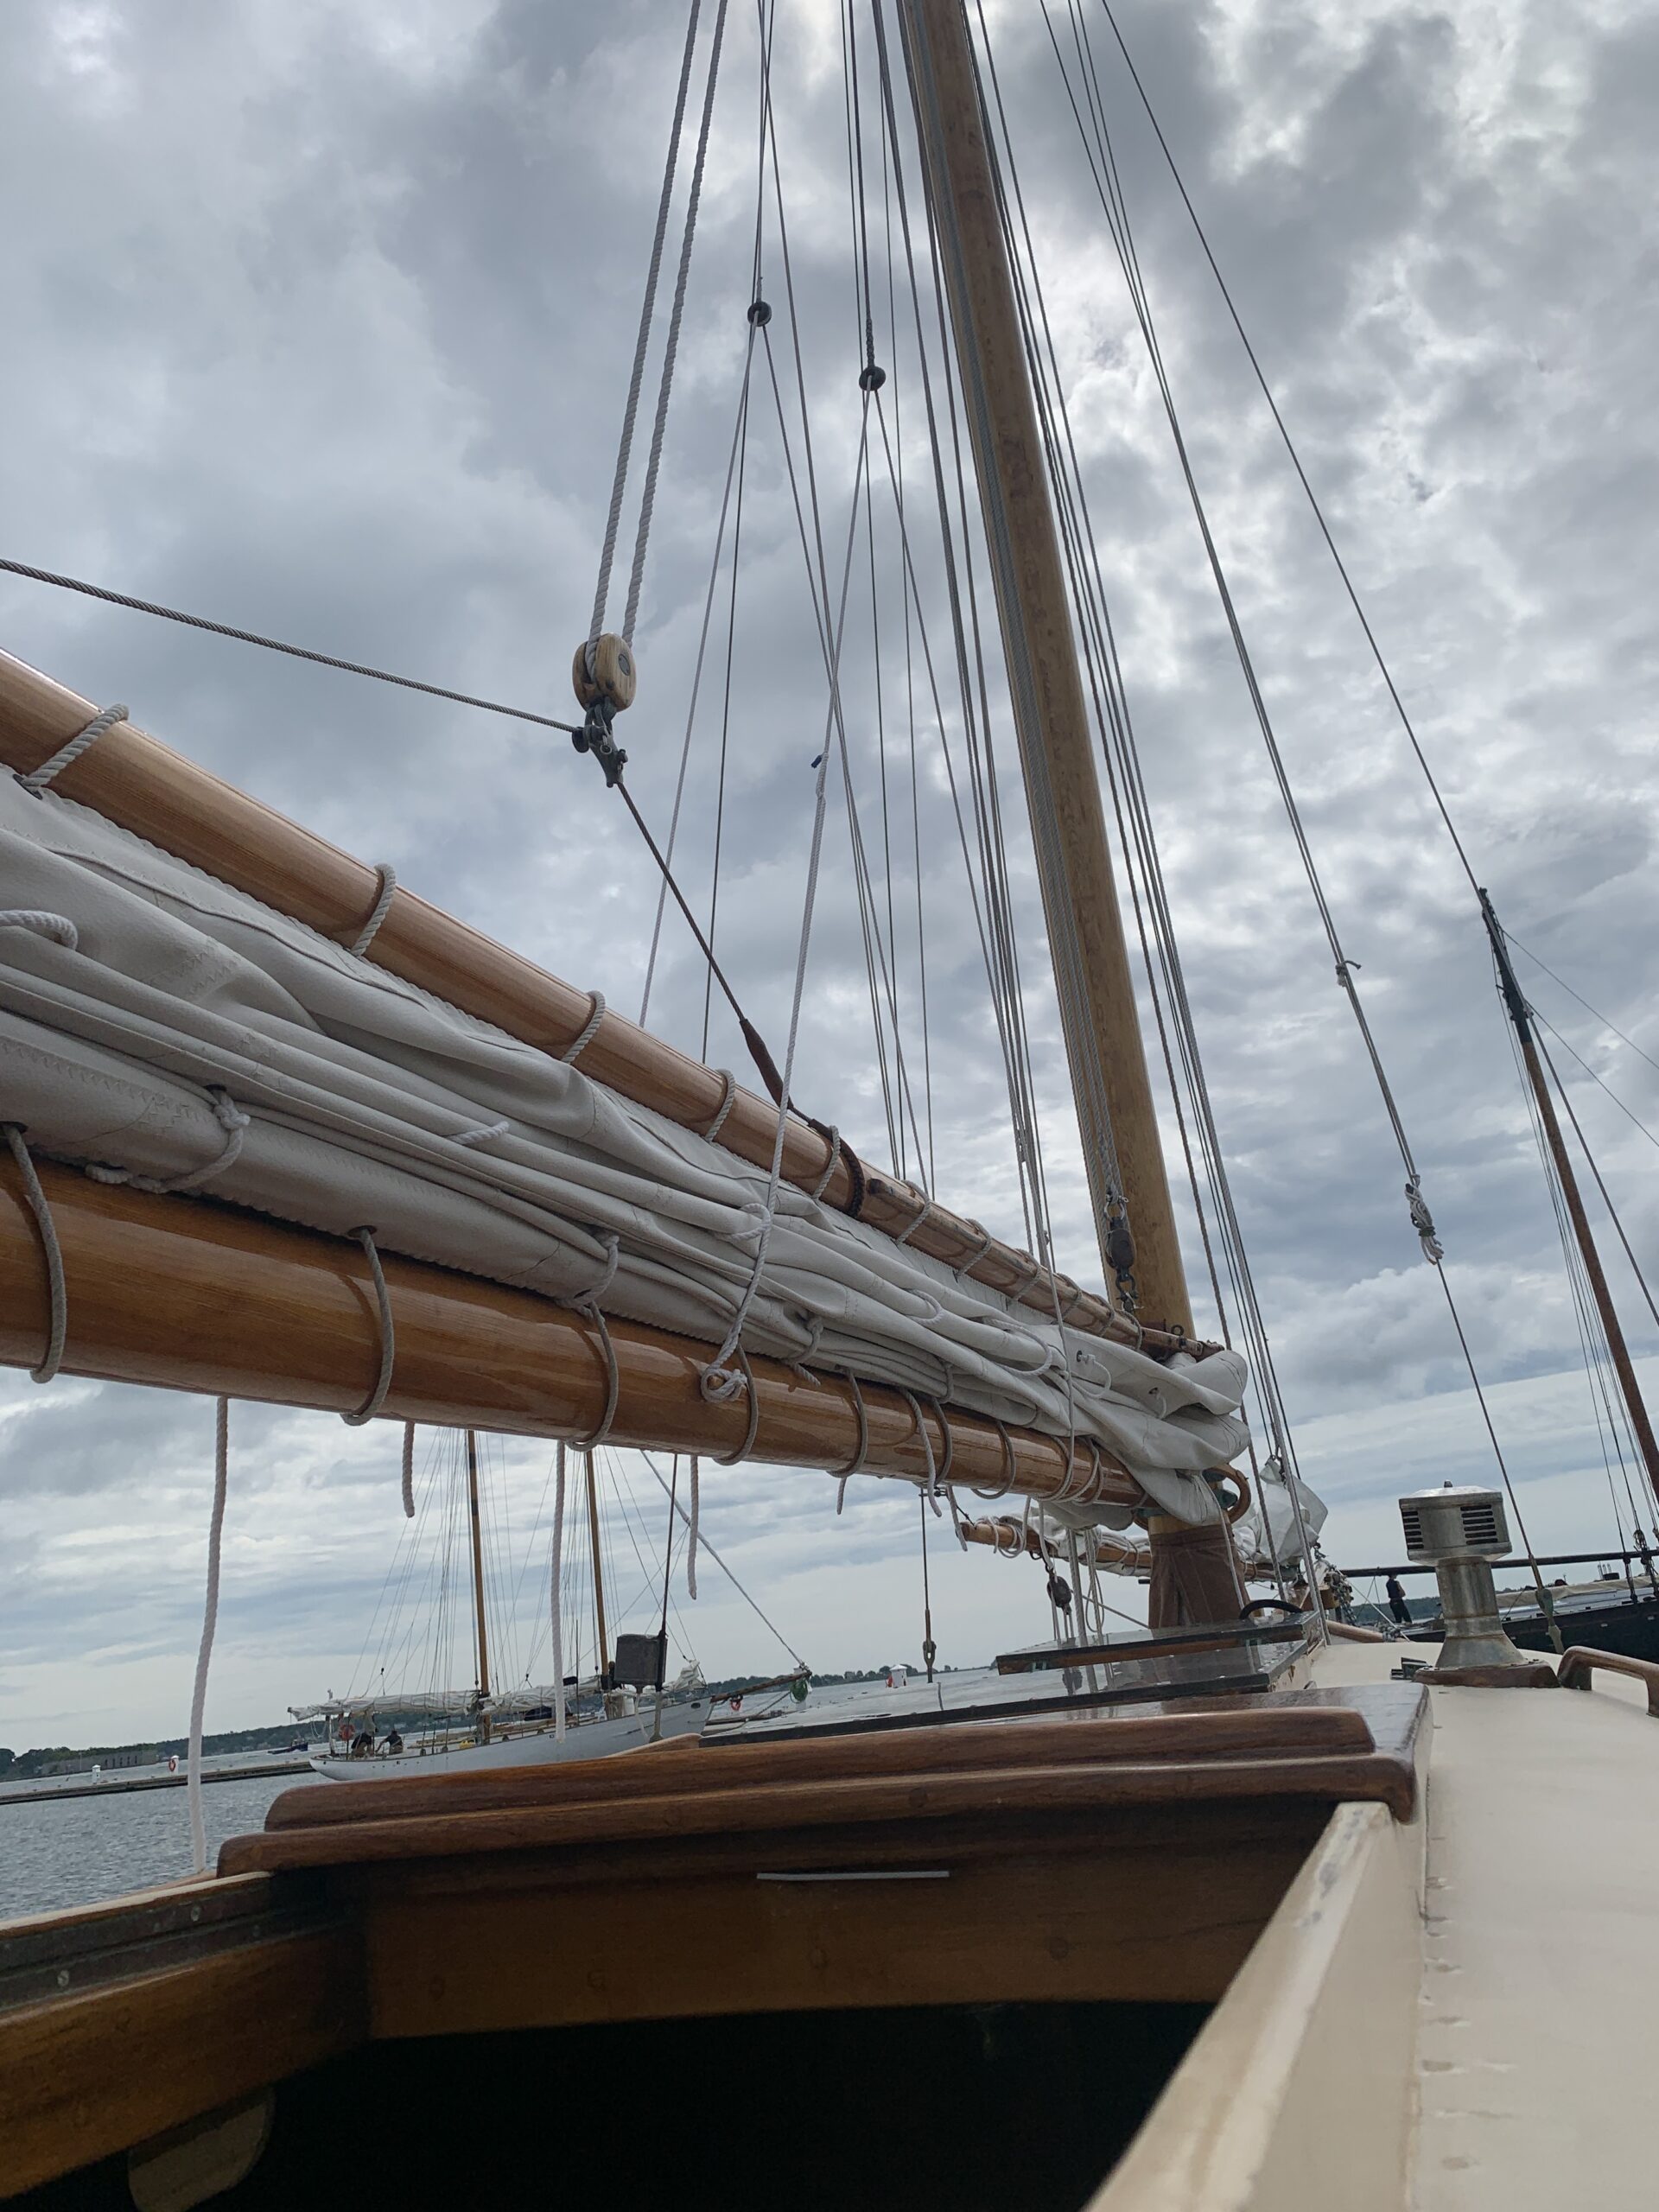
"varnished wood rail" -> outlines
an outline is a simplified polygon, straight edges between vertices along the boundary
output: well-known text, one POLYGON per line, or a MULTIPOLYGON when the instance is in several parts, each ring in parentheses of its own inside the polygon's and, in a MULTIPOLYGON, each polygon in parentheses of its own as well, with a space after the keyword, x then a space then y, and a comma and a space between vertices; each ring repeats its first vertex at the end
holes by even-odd
POLYGON ((1564 1653, 1558 1666, 1558 1678, 1563 1687, 1587 1691, 1592 1688, 1593 1671, 1599 1670, 1620 1675, 1642 1683, 1646 1688, 1649 1714, 1659 1719, 1659 1664, 1633 1656, 1574 1645, 1564 1653))

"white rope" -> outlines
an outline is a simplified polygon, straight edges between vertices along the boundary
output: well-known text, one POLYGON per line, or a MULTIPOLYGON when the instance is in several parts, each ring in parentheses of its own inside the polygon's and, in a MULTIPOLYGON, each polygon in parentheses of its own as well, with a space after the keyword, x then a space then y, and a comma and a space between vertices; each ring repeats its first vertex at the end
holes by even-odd
POLYGON ((664 166, 663 182, 626 401, 588 642, 590 664, 593 648, 601 633, 651 328, 702 1, 691 0, 685 45, 664 166))
POLYGON ((726 1122, 735 1100, 737 1085, 732 1071, 727 1069, 718 1071, 722 1084, 721 1101, 714 1116, 702 1133, 706 1141, 715 1141, 726 1122))
MULTIPOLYGON (((839 658, 845 632, 847 597, 856 535, 857 499, 855 496, 841 587, 840 608, 831 650, 825 654, 830 699, 823 746, 817 758, 813 821, 788 1033, 764 1217, 753 1268, 726 1337, 702 1378, 716 1386, 713 1395, 728 1396, 739 1385, 726 1364, 738 1347, 741 1334, 760 1283, 769 1249, 782 1174, 782 1164, 825 825, 830 741, 840 716, 839 658)), ((868 448, 868 400, 867 397, 855 486, 868 448)), ((827 1186, 828 1168, 817 1189, 827 1186)))
POLYGON ((596 1034, 606 1014, 607 1001, 602 993, 596 990, 590 993, 590 1005, 588 1015, 583 1027, 571 1044, 560 1056, 565 1065, 574 1065, 596 1034))
POLYGON ((75 925, 68 918, 43 910, 12 909, 0 911, 0 926, 17 927, 58 943, 71 951, 78 950, 79 939, 75 925))
POLYGON ((362 957, 365 955, 385 918, 397 888, 397 874, 390 863, 376 864, 378 887, 375 901, 359 935, 349 949, 355 957, 362 957))
POLYGON ((842 1149, 838 1128, 830 1124, 829 1130, 829 1154, 824 1168, 810 1193, 814 1201, 820 1201, 841 1160, 842 1149))
POLYGON ((566 1727, 562 1600, 563 1551, 567 1489, 567 1447, 563 1439, 556 1445, 556 1493, 550 1568, 552 1664, 556 1694, 555 1738, 559 1743, 564 1740, 566 1727))
POLYGON ((585 1304, 577 1309, 598 1329, 607 1370, 607 1397, 601 1421, 591 1434, 577 1441, 576 1448, 588 1453, 607 1439, 616 1412, 620 1396, 620 1371, 613 1344, 604 1314, 596 1305, 585 1304))
POLYGON ((376 1382, 361 1408, 340 1416, 347 1426, 362 1426, 378 1414, 390 1389, 395 1357, 395 1325, 390 1297, 372 1229, 362 1226, 350 1232, 362 1246, 369 1262, 376 1302, 381 1359, 376 1382))
POLYGON ((694 1601, 697 1598, 696 1556, 700 1529, 700 1456, 694 1452, 690 1457, 689 1487, 690 1491, 689 1532, 686 1566, 687 1597, 694 1601))
POLYGON ((463 1130, 451 1141, 462 1147, 471 1147, 508 1134, 511 1128, 510 1120, 504 1118, 493 1122, 463 1130))
POLYGON ((713 35, 702 112, 688 196, 683 241, 661 370, 658 401, 644 484, 633 560, 621 635, 626 644, 632 645, 657 485, 715 100, 716 83, 727 10, 727 0, 719 0, 713 35))
POLYGON ((99 711, 84 728, 34 771, 18 779, 22 788, 39 798, 55 779, 111 728, 126 720, 130 710, 125 704, 114 704, 99 711))
POLYGON ((62 1256, 53 1214, 28 1147, 22 1125, 8 1122, 3 1125, 6 1139, 22 1179, 25 1198, 35 1219, 42 1246, 48 1276, 49 1313, 47 1349, 39 1365, 30 1370, 32 1379, 40 1384, 51 1382, 60 1370, 67 1331, 67 1286, 62 1256))
POLYGON ((867 1456, 869 1440, 868 1413, 861 1386, 855 1375, 849 1370, 845 1378, 852 1392, 858 1426, 858 1443, 854 1459, 838 1475, 836 1511, 838 1517, 843 1510, 847 1486, 852 1477, 862 1471, 867 1456))
POLYGON ((229 1399, 220 1396, 216 1408, 214 1487, 208 1535, 207 1575, 203 1624, 194 1680, 188 1750, 187 1789, 194 1870, 199 1874, 207 1872, 207 1859, 202 1797, 202 1740, 206 1693, 219 1605, 222 1534, 227 1491, 229 1399))
POLYGON ((171 1194, 198 1190, 234 1163, 239 1155, 251 1120, 221 1086, 207 1086, 206 1094, 213 1114, 226 1136, 219 1154, 202 1167, 175 1178, 156 1178, 100 1162, 89 1163, 84 1170, 89 1179, 106 1186, 129 1187, 151 1194, 171 1194))
POLYGON ((401 1491, 403 1509, 406 1518, 412 1519, 416 1516, 413 1491, 416 1424, 411 1421, 404 1423, 402 1452, 401 1474, 401 1491))

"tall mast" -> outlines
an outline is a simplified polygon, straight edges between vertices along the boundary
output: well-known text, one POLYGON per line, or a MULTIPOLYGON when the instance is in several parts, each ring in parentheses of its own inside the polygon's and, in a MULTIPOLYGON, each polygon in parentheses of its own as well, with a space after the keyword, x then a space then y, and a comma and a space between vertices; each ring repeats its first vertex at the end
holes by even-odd
POLYGON ((1659 1505, 1659 1448, 1603 1268, 1537 1049, 1530 1007, 1522 992, 1508 950, 1507 941, 1486 890, 1478 892, 1497 970, 1501 993, 1516 1035, 1545 1135, 1650 1487, 1659 1505))
POLYGON ((469 1427, 465 1433, 473 1565, 479 1695, 487 1700, 490 1692, 483 1560, 479 1496, 476 1432, 469 1427))
POLYGON ((600 1528, 596 1482, 593 1454, 589 1452, 584 1453, 586 1473, 586 1494, 589 1524, 593 1586, 595 1610, 599 1676, 602 1688, 610 1669, 602 1583, 600 1528))
POLYGON ((1122 1249, 1112 1219, 1120 1196, 1128 1215, 1140 1313, 1191 1332, 1192 1317, 1108 846, 1095 749, 1073 638, 1069 598, 979 93, 970 35, 962 0, 898 0, 973 450, 1060 1007, 1096 1219, 1109 1284, 1122 1271, 1122 1249))

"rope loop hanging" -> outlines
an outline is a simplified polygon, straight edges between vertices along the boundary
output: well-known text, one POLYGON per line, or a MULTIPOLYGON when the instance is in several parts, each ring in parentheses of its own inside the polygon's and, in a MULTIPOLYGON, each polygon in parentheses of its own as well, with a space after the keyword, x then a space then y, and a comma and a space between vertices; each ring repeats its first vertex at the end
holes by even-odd
POLYGON ((941 1511, 938 1498, 938 1476, 933 1445, 924 1421, 920 1402, 916 1394, 902 1385, 894 1386, 910 1409, 916 1433, 925 1455, 926 1476, 921 1486, 921 1496, 938 1517, 941 1511))
POLYGON ((395 1358, 395 1323, 388 1289, 372 1228, 363 1226, 349 1232, 362 1246, 370 1268, 376 1306, 379 1349, 379 1366, 375 1384, 358 1410, 340 1415, 346 1426, 364 1426, 380 1412, 390 1389, 395 1358))
POLYGON ((395 871, 390 863, 376 864, 378 889, 372 906, 359 934, 349 948, 353 955, 359 957, 365 957, 388 912, 397 886, 395 871))
POLYGON ((202 1795, 202 1742, 206 1694, 219 1607, 223 1527, 228 1486, 228 1398, 222 1396, 217 1400, 215 1427, 214 1484, 209 1525, 203 1624, 194 1680, 188 1746, 187 1789, 194 1871, 199 1875, 207 1872, 207 1858, 202 1795))
POLYGON ((9 1122, 1 1126, 22 1181, 25 1198, 35 1223, 42 1249, 48 1279, 49 1313, 47 1346, 40 1363, 29 1370, 34 1382, 43 1384, 51 1382, 60 1370, 67 1334, 67 1284, 62 1255, 54 1217, 25 1138, 23 1125, 9 1122))
POLYGON ((101 710, 35 771, 18 778, 21 787, 36 798, 41 798, 55 779, 111 728, 126 721, 130 711, 126 704, 114 704, 101 710))
POLYGON ((734 1465, 747 1459, 753 1448, 759 1427, 760 1410, 750 1360, 742 1344, 736 1344, 731 1352, 741 1371, 734 1375, 712 1368, 704 1370, 699 1382, 702 1396, 710 1402, 724 1402, 741 1390, 747 1393, 748 1409, 747 1429, 743 1442, 733 1452, 711 1456, 717 1465, 734 1465))
POLYGON ((1003 1478, 1000 1485, 982 1485, 971 1484, 968 1485, 974 1496, 986 1501, 995 1501, 1007 1497, 1014 1489, 1017 1469, 1014 1448, 1007 1424, 994 1416, 987 1416, 1001 1438, 1004 1460, 1003 1478))
POLYGON ((854 1458, 838 1477, 836 1511, 838 1517, 842 1512, 848 1484, 853 1477, 864 1471, 869 1440, 868 1411, 857 1376, 849 1369, 843 1376, 852 1393, 858 1427, 858 1440, 854 1458))
POLYGON ((404 1423, 401 1461, 401 1497, 404 1513, 406 1519, 414 1519, 415 1509, 413 1491, 416 1425, 413 1421, 404 1423))
POLYGON ((620 1373, 614 1346, 604 1314, 597 1305, 588 1303, 576 1309, 593 1323, 598 1332, 607 1374, 607 1395, 601 1419, 589 1436, 575 1440, 575 1448, 589 1453, 607 1439, 617 1409, 620 1395, 620 1373))

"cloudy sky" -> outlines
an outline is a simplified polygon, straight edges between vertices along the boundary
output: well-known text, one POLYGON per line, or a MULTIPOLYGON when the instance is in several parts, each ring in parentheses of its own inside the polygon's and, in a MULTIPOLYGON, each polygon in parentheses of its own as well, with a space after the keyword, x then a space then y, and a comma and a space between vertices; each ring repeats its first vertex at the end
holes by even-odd
MULTIPOLYGON (((353 658, 559 715, 585 631, 685 17, 678 0, 16 0, 0 11, 0 554, 353 658)), ((1659 1115, 1653 889, 1658 10, 1620 0, 1123 0, 1118 16, 1482 878, 1518 938, 1600 1013, 1522 962, 1541 1010, 1633 1114, 1659 1115)), ((988 9, 1214 1097, 1306 1472, 1332 1503, 1330 1548, 1349 1560, 1393 1555, 1398 1489, 1491 1472, 1443 1305, 1416 1254, 1396 1154, 1339 994, 1185 505, 1160 407, 1035 0, 988 9)), ((1093 0, 1085 0, 1143 270, 1200 482, 1349 953, 1363 982, 1523 1504, 1541 1545, 1605 1543, 1615 1526, 1555 1231, 1466 886, 1383 696, 1093 0)), ((643 989, 655 886, 619 810, 559 738, 0 578, 0 642, 615 1005, 643 989)), ((158 1392, 0 1382, 0 1743, 114 1740, 182 1727, 199 1624, 212 1407, 158 1392)), ((728 709, 729 534, 695 727, 678 862, 692 897, 709 900, 726 728, 718 941, 741 996, 781 1035, 826 697, 785 457, 769 386, 753 385, 728 709)), ((845 690, 860 814, 899 941, 896 990, 942 1198, 1010 1234, 1020 1229, 994 1030, 939 746, 913 639, 917 816, 891 493, 875 512, 876 651, 867 549, 855 569, 845 690), (916 872, 919 841, 930 1095, 923 1096, 916 872)), ((400 1551, 395 1433, 255 1408, 233 1413, 232 1490, 209 1726, 250 1726, 378 1663, 373 1609, 389 1572, 431 1581, 400 1551)), ((732 8, 638 639, 630 783, 664 827, 674 791, 749 330, 759 73, 754 11, 732 8)), ((710 1475, 707 1529, 791 1642, 820 1667, 874 1663, 919 1643, 914 1502, 760 1468, 710 1475)), ((832 562, 846 543, 861 414, 839 10, 778 0, 773 92, 815 468, 832 562)), ((880 1161, 888 1154, 846 821, 832 811, 798 1093, 880 1161)), ((1014 790, 1008 832, 1033 1058, 1062 1262, 1097 1281, 1029 861, 1014 790)), ((959 1663, 1046 1631, 1036 1573, 934 1541, 941 1656, 959 1663)), ((1649 1138, 1565 1054, 1576 1103, 1640 1255, 1659 1232, 1649 1138)), ((880 119, 864 112, 879 337, 909 483, 927 488, 913 343, 887 332, 880 119)), ((489 1461, 507 1584, 537 1583, 548 1453, 498 1448, 489 1461)), ((772 1665, 779 1647, 709 1571, 684 1629, 709 1672, 772 1665)), ((702 1049, 703 991, 693 947, 665 933, 651 1026, 702 1049)), ((936 531, 912 497, 929 640, 950 661, 936 531)), ((762 288, 791 378, 774 207, 762 288)), ((663 1508, 647 1473, 618 1469, 660 1542, 663 1508)), ((717 1004, 709 1057, 743 1068, 717 1004)))

